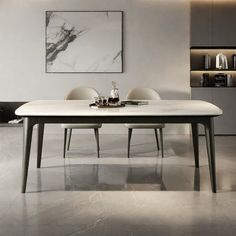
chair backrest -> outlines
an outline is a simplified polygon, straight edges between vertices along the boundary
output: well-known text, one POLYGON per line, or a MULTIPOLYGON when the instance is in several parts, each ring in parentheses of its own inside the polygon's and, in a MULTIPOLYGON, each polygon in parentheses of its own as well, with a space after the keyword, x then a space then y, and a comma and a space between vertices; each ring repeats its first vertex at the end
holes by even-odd
POLYGON ((95 97, 99 96, 98 92, 95 89, 87 87, 77 87, 73 89, 72 89, 68 94, 65 99, 68 100, 90 100, 94 98, 95 97))
POLYGON ((134 99, 141 100, 159 100, 161 99, 160 96, 154 89, 150 88, 138 87, 139 88, 135 88, 129 91, 127 95, 127 99, 134 100, 134 99))

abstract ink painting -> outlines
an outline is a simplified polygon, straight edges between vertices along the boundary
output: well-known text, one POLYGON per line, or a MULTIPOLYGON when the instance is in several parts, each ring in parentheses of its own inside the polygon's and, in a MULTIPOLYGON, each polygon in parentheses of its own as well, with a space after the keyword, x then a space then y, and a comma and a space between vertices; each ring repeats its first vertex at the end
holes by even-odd
POLYGON ((46 11, 46 72, 51 73, 119 73, 123 72, 123 34, 122 26, 123 24, 123 11, 46 11))

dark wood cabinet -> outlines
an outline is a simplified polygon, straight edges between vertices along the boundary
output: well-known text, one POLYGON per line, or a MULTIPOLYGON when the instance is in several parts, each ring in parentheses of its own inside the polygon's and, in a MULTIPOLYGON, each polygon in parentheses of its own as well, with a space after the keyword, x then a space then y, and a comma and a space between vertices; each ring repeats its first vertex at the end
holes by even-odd
MULTIPOLYGON (((236 88, 192 88, 191 91, 191 98, 194 100, 202 100, 210 102, 216 105, 223 110, 223 115, 220 116, 215 118, 215 134, 218 135, 236 135, 236 122, 235 124, 236 116, 236 109, 234 109, 236 97, 236 88)), ((204 134, 203 127, 200 127, 200 134, 204 134)))
POLYGON ((191 47, 202 47, 206 46, 210 47, 212 43, 211 38, 212 20, 211 22, 212 12, 212 7, 210 3, 208 2, 200 2, 195 1, 191 2, 191 38, 191 47))
POLYGON ((236 0, 235 2, 223 1, 214 1, 213 5, 212 24, 212 46, 235 46, 236 44, 236 0))
POLYGON ((213 0, 211 1, 193 1, 191 4, 191 47, 204 47, 202 46, 211 47, 234 47, 236 44, 236 1, 221 1, 213 0))

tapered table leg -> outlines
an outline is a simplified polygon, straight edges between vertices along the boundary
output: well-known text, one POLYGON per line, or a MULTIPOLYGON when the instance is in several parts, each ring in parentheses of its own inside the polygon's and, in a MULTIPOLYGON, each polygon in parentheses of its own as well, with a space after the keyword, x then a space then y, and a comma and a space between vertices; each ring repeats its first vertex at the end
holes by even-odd
POLYGON ((69 129, 69 135, 67 147, 67 151, 69 151, 71 140, 72 133, 72 129, 69 129))
POLYGON ((192 125, 192 135, 193 147, 194 153, 195 163, 195 167, 198 168, 199 168, 199 144, 198 129, 198 125, 199 124, 195 123, 190 124, 192 125))
POLYGON ((164 151, 163 138, 163 129, 161 128, 159 129, 160 133, 160 137, 161 149, 161 153, 163 159, 164 156, 164 151))
POLYGON ((130 145, 132 133, 132 128, 129 128, 128 131, 128 159, 130 156, 130 145))
POLYGON ((157 147, 158 152, 160 149, 158 137, 157 129, 154 129, 156 141, 157 147))
POLYGON ((24 193, 25 193, 26 189, 27 179, 28 174, 28 170, 30 155, 31 144, 32 136, 33 124, 30 119, 31 118, 24 118, 23 127, 23 154, 22 171, 22 185, 21 192, 24 193))
POLYGON ((43 143, 44 126, 44 124, 43 123, 39 123, 38 126, 38 133, 37 148, 37 168, 40 168, 41 166, 42 151, 43 143))
POLYGON ((214 132, 214 123, 213 118, 209 118, 205 124, 205 128, 206 140, 208 156, 209 168, 210 175, 211 181, 212 192, 216 193, 216 181, 215 164, 215 149, 214 132))
POLYGON ((66 151, 67 137, 67 130, 69 129, 65 128, 64 131, 64 142, 63 153, 63 157, 64 159, 66 155, 66 151))
POLYGON ((96 142, 97 144, 97 156, 99 159, 100 155, 100 151, 99 138, 99 130, 100 129, 96 128, 94 130, 96 142))

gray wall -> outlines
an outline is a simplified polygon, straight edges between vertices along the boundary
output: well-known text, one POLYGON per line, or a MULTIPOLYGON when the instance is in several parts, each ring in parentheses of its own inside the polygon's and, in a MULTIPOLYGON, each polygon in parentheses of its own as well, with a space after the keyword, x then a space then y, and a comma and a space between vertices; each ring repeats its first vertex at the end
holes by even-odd
MULTIPOLYGON (((0 101, 21 101, 39 99, 62 99, 67 92, 72 88, 76 86, 89 86, 94 87, 103 94, 108 94, 110 89, 112 80, 117 81, 122 99, 131 87, 144 86, 152 87, 159 91, 163 99, 188 99, 190 94, 189 69, 189 0, 183 0, 63 0, 0 0, 0 68, 0 101), (45 74, 45 10, 124 10, 124 73, 120 74, 45 74)), ((186 129, 173 127, 168 132, 181 132, 186 129)))

